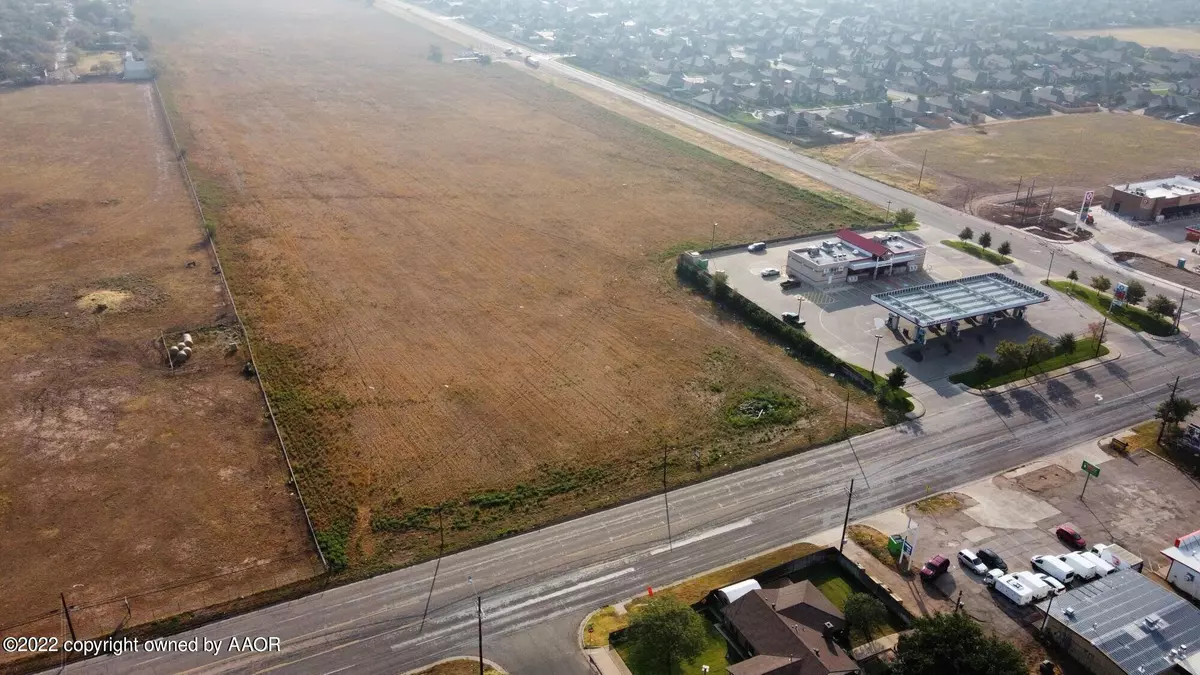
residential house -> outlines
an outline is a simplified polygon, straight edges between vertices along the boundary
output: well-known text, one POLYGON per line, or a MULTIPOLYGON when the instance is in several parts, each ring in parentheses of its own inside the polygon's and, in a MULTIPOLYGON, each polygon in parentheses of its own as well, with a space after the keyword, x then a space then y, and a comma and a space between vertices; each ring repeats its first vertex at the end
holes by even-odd
POLYGON ((859 673, 858 666, 835 640, 835 636, 847 626, 843 614, 811 583, 805 581, 776 588, 760 589, 748 592, 721 610, 723 627, 737 645, 752 656, 727 668, 730 675, 826 675, 859 673))
POLYGON ((988 73, 967 69, 956 70, 953 74, 953 81, 956 87, 961 87, 971 89, 976 89, 988 86, 988 73))

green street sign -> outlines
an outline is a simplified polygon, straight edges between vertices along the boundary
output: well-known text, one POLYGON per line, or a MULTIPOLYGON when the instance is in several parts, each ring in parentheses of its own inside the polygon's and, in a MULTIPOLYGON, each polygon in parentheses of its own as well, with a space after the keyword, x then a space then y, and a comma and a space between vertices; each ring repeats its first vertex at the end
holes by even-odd
POLYGON ((1098 477, 1100 473, 1100 469, 1086 461, 1082 461, 1082 470, 1089 474, 1093 477, 1098 477))

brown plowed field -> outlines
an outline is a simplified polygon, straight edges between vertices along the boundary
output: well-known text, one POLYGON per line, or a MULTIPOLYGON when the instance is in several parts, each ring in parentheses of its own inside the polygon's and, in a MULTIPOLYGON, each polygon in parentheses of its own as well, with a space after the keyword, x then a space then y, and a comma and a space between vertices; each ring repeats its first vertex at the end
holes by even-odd
MULTIPOLYGON (((244 351, 226 359, 224 346, 239 335, 152 102, 148 85, 97 84, 31 88, 0 94, 0 380, 0 619, 1 627, 58 610, 64 592, 80 639, 111 633, 126 617, 135 624, 313 575, 316 557, 295 499, 286 489, 287 475, 256 384, 240 375, 244 351), (192 331, 197 347, 194 359, 175 374, 169 373, 157 340, 161 330, 177 340, 184 329, 192 331)), ((55 615, 44 622, 13 627, 4 634, 59 633, 63 618, 55 615)))
MULTIPOLYGON (((460 48, 378 10, 336 0, 153 2, 141 14, 166 62, 165 84, 214 212, 231 284, 264 356, 263 371, 297 462, 300 481, 332 558, 356 564, 399 562, 430 552, 441 505, 448 542, 461 546, 644 493, 659 484, 663 445, 671 446, 671 481, 678 483, 815 442, 841 431, 843 391, 709 308, 673 281, 671 249, 707 241, 715 220, 722 240, 742 241, 863 221, 854 211, 631 123, 502 64, 451 63, 460 48), (726 409, 762 389, 792 397, 801 413, 789 426, 736 432, 726 420, 726 409), (443 46, 445 63, 426 59, 433 43, 443 46)), ((875 405, 855 399, 850 423, 874 426, 880 419, 875 405)))

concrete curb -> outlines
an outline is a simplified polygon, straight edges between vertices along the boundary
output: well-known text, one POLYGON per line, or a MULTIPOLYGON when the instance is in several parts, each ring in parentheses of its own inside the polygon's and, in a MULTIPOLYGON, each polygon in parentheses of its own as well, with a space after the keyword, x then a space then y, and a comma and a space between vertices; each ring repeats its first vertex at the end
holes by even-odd
POLYGON ((1157 342, 1168 343, 1174 343, 1183 341, 1191 337, 1190 331, 1181 325, 1178 332, 1174 335, 1164 337, 1156 336, 1147 333, 1145 334, 1146 338, 1157 342))
POLYGON ((914 407, 913 411, 909 412, 905 415, 908 420, 914 420, 919 419, 925 415, 927 411, 926 406, 915 396, 910 393, 909 400, 912 401, 914 407))
POLYGON ((978 396, 985 396, 998 394, 1055 379, 1069 373, 1089 369, 1119 359, 1122 355, 1120 349, 1111 346, 1109 354, 1061 368, 1029 378, 1024 378, 1020 380, 993 388, 982 390, 959 384, 959 388, 968 393, 978 396))
MULTIPOLYGON (((466 661, 478 664, 479 656, 456 656, 441 659, 432 663, 401 673, 401 675, 415 675, 439 665, 455 661, 466 661)), ((483 660, 486 666, 503 674, 508 675, 508 672, 491 660, 484 658, 483 660)))

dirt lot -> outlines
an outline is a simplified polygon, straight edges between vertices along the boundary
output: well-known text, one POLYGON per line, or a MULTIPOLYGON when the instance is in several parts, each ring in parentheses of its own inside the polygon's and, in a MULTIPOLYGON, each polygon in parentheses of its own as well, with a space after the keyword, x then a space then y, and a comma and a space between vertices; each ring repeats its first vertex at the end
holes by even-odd
MULTIPOLYGON (((461 48, 369 7, 331 0, 223 2, 147 3, 141 16, 164 55, 171 106, 184 123, 189 156, 202 174, 235 292, 265 357, 264 371, 327 549, 352 564, 400 562, 435 551, 439 504, 450 545, 479 541, 643 493, 659 485, 663 446, 669 449, 673 483, 794 449, 841 430, 840 391, 823 385, 828 376, 800 366, 676 286, 669 251, 707 243, 716 220, 719 240, 740 241, 864 220, 845 208, 620 118, 502 64, 450 63, 461 48), (735 430, 728 413, 745 397, 765 390, 792 399, 800 415, 786 428, 735 430), (442 45, 446 63, 427 60, 431 43, 442 45)), ((855 401, 850 422, 873 426, 880 421, 874 405, 855 401)))
POLYGON ((1113 37, 1119 40, 1136 42, 1144 47, 1163 47, 1172 50, 1195 53, 1200 53, 1200 28, 1194 27, 1148 27, 1140 28, 1097 29, 1093 30, 1069 31, 1061 34, 1079 37, 1087 37, 1096 35, 1113 37))
POLYGON ((1022 194, 1033 184, 1037 204, 1030 216, 1036 215, 1041 203, 1054 203, 1045 210, 1051 214, 1054 206, 1078 206, 1085 190, 1096 189, 1098 201, 1109 184, 1195 171, 1195 148, 1200 146, 1200 128, 1129 114, 1094 113, 1046 117, 989 124, 981 127, 987 134, 971 128, 909 134, 867 144, 859 143, 823 149, 818 153, 827 160, 906 190, 914 191, 923 158, 928 151, 921 193, 955 208, 964 208, 1006 224, 1019 182, 1023 185, 1022 194))
MULTIPOLYGON (((222 358, 225 343, 237 334, 151 99, 152 89, 140 84, 99 84, 32 88, 0 95, 0 295, 0 529, 4 534, 0 563, 5 581, 0 599, 0 627, 58 610, 64 592, 80 638, 111 632, 126 615, 126 596, 133 624, 314 574, 315 558, 295 498, 288 493, 286 472, 256 384, 240 376, 241 357, 222 358), (173 376, 155 342, 162 330, 176 339, 190 329, 196 341, 196 357, 173 376), (179 585, 169 593, 150 593, 169 585, 179 585)), ((13 634, 59 633, 60 617, 12 629, 13 634)))

